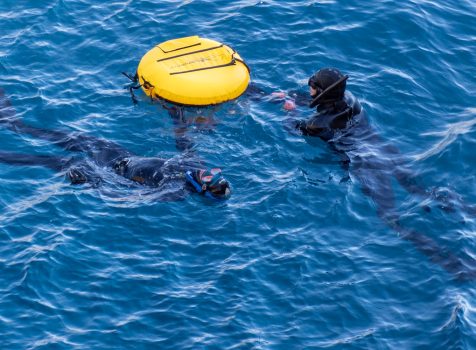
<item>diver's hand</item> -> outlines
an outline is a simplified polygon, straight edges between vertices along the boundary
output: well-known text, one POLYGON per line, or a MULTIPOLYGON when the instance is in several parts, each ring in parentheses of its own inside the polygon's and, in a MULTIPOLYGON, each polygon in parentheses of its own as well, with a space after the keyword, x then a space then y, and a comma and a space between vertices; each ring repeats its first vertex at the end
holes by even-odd
POLYGON ((86 183, 90 184, 94 187, 98 187, 101 182, 101 178, 97 176, 93 175, 85 169, 81 167, 74 167, 70 169, 69 169, 66 175, 70 181, 72 185, 79 185, 86 184, 86 183))
POLYGON ((75 185, 79 184, 83 184, 88 182, 88 178, 86 174, 79 168, 71 168, 66 174, 69 179, 72 182, 70 183, 75 185))
POLYGON ((287 95, 285 92, 281 91, 274 91, 276 92, 272 92, 270 96, 272 99, 279 100, 285 99, 287 95))
POLYGON ((296 109, 296 104, 293 98, 289 96, 286 92, 281 91, 277 91, 272 93, 271 94, 270 96, 272 101, 278 101, 276 102, 284 101, 283 105, 283 109, 287 111, 291 111, 296 109))
POLYGON ((287 111, 291 111, 296 109, 296 105, 294 101, 295 100, 288 99, 284 101, 283 108, 283 109, 287 111))

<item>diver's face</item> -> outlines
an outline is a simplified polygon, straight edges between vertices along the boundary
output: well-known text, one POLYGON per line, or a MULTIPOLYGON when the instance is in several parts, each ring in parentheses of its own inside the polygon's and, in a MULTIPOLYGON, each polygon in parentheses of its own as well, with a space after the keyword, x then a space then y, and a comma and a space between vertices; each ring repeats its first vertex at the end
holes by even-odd
POLYGON ((320 92, 319 89, 316 77, 314 75, 310 77, 308 81, 309 91, 311 97, 315 97, 320 92))
POLYGON ((230 186, 228 182, 221 174, 221 170, 219 168, 215 168, 210 170, 203 170, 199 171, 197 175, 197 179, 199 183, 202 187, 202 191, 216 199, 225 200, 229 198, 231 194, 230 186))
POLYGON ((311 86, 309 86, 309 92, 311 96, 313 96, 317 95, 317 89, 316 89, 311 86))
POLYGON ((213 186, 208 189, 211 194, 216 198, 221 200, 225 200, 229 198, 231 194, 231 192, 230 187, 228 181, 223 178, 222 178, 217 185, 213 186))

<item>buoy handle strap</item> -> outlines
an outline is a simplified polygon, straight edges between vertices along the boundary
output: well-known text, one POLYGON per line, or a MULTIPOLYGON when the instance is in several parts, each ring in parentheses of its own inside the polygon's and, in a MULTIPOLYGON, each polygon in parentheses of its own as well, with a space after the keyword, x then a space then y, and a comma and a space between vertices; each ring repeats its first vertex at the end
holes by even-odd
POLYGON ((181 74, 194 72, 199 71, 207 70, 219 68, 231 66, 236 64, 236 60, 237 59, 233 58, 232 59, 229 63, 221 64, 223 65, 218 65, 207 67, 199 68, 185 71, 173 72, 169 74, 171 75, 176 75, 181 74))
POLYGON ((122 74, 128 78, 131 82, 136 83, 138 82, 138 76, 137 71, 134 76, 131 74, 126 72, 122 72, 122 74))
MULTIPOLYGON (((135 95, 133 90, 136 90, 143 86, 141 85, 143 84, 140 84, 136 85, 131 85, 128 87, 131 97, 133 104, 138 104, 138 100, 135 95)), ((133 75, 126 72, 122 72, 122 74, 128 78, 132 83, 137 84, 139 79, 138 76, 137 71, 133 77, 133 75)))
POLYGON ((196 43, 191 45, 181 47, 167 51, 163 49, 160 45, 157 46, 162 52, 166 54, 172 52, 181 50, 186 49, 192 47, 199 46, 202 44, 200 43, 196 43))
POLYGON ((208 67, 199 68, 190 70, 175 72, 170 73, 170 75, 175 75, 193 72, 207 70, 225 67, 231 66, 236 64, 236 62, 240 62, 241 63, 245 66, 249 73, 250 73, 250 69, 244 61, 235 57, 236 51, 233 50, 233 53, 231 54, 231 58, 230 62, 221 65, 217 65, 208 67))
POLYGON ((233 50, 232 58, 236 61, 241 63, 245 66, 248 71, 249 75, 251 72, 251 71, 248 65, 241 59, 234 57, 234 56, 236 53, 237 52, 233 50))
POLYGON ((158 58, 157 62, 161 62, 172 59, 189 55, 197 53, 199 53, 214 50, 220 48, 224 46, 223 44, 216 46, 200 50, 193 51, 186 53, 173 56, 165 58, 159 59, 158 58))

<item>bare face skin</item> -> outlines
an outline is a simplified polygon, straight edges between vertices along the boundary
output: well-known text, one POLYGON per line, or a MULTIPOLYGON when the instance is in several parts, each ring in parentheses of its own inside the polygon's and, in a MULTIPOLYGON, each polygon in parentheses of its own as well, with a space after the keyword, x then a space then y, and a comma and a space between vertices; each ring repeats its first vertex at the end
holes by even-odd
POLYGON ((311 96, 315 96, 317 93, 317 89, 312 88, 314 87, 309 86, 309 91, 311 96))

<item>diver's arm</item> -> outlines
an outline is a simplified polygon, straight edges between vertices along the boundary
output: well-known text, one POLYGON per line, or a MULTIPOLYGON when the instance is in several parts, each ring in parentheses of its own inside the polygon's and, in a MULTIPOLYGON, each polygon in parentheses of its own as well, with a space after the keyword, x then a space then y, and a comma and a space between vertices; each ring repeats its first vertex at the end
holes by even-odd
POLYGON ((254 83, 250 83, 247 88, 247 89, 244 94, 248 98, 253 101, 261 101, 266 98, 269 94, 256 84, 254 83))
POLYGON ((0 89, 0 124, 4 125, 9 129, 17 133, 23 133, 38 137, 43 139, 60 143, 61 142, 67 142, 68 138, 68 134, 60 131, 47 130, 39 128, 32 127, 23 123, 23 121, 17 117, 9 99, 5 95, 3 89, 0 89))
POLYGON ((285 128, 292 133, 296 133, 301 134, 305 136, 318 136, 327 129, 324 126, 320 125, 316 119, 317 118, 312 118, 309 120, 305 120, 301 119, 301 120, 291 118, 285 119, 285 128))
POLYGON ((284 109, 289 111, 295 109, 295 103, 293 98, 287 96, 285 92, 281 91, 277 91, 269 93, 265 91, 261 88, 255 84, 251 83, 248 87, 244 94, 249 99, 252 101, 258 102, 262 101, 274 104, 280 105, 282 104, 284 109))
POLYGON ((187 125, 184 119, 184 112, 183 107, 175 106, 167 108, 169 114, 173 122, 174 126, 174 131, 176 143, 176 147, 179 151, 184 152, 189 152, 193 151, 195 145, 194 144, 187 135, 187 125))
POLYGON ((247 96, 250 100, 255 101, 263 101, 268 102, 274 104, 283 104, 283 108, 287 110, 294 110, 296 105, 301 106, 308 106, 310 102, 310 98, 304 92, 297 90, 292 90, 288 92, 281 91, 267 92, 263 89, 254 83, 250 83, 250 84, 245 92, 245 96, 247 96))
MULTIPOLYGON (((11 165, 20 166, 39 166, 47 168, 57 172, 61 172, 68 168, 72 161, 72 159, 47 155, 34 155, 14 153, 4 152, 0 152, 0 162, 11 165)), ((100 177, 95 174, 90 167, 85 164, 81 164, 71 168, 66 172, 66 176, 72 184, 80 184, 89 183, 96 187, 101 181, 100 177)))
POLYGON ((72 167, 67 171, 66 176, 73 185, 79 185, 88 183, 94 187, 98 187, 102 182, 102 178, 94 172, 92 168, 86 163, 82 163, 72 167))
POLYGON ((292 91, 288 92, 288 96, 292 99, 297 106, 306 107, 308 107, 312 100, 311 96, 306 92, 304 92, 300 90, 290 90, 292 91))
POLYGON ((21 120, 14 120, 7 124, 9 129, 19 134, 27 134, 35 137, 39 139, 49 141, 56 146, 63 148, 65 150, 75 152, 85 152, 102 150, 111 155, 109 160, 116 158, 119 156, 126 156, 131 155, 131 153, 116 143, 99 138, 74 132, 68 132, 60 130, 53 130, 31 126, 26 124, 21 120))
POLYGON ((324 130, 323 129, 313 124, 312 121, 301 120, 296 123, 295 127, 305 136, 310 136, 317 135, 320 131, 324 130))
POLYGON ((292 118, 286 118, 283 122, 284 128, 290 133, 296 135, 308 135, 308 131, 306 125, 307 124, 305 120, 303 120, 292 118))
POLYGON ((174 126, 174 130, 176 145, 177 149, 182 152, 186 152, 193 149, 194 145, 191 141, 186 135, 187 129, 187 125, 184 118, 184 108, 180 106, 175 105, 169 106, 161 100, 159 100, 162 106, 168 113, 172 121, 174 126))
POLYGON ((71 160, 70 158, 65 158, 53 156, 45 155, 34 155, 24 154, 5 152, 0 152, 0 162, 7 164, 19 166, 40 166, 45 167, 58 172, 63 170, 71 160))
POLYGON ((119 155, 128 155, 132 154, 116 143, 91 136, 59 130, 54 130, 36 127, 26 124, 19 118, 15 116, 15 112, 10 102, 1 88, 0 90, 0 125, 4 125, 9 129, 19 134, 27 134, 43 140, 51 141, 55 145, 69 151, 78 152, 86 152, 92 150, 107 150, 111 155, 111 157, 116 157, 119 155))

